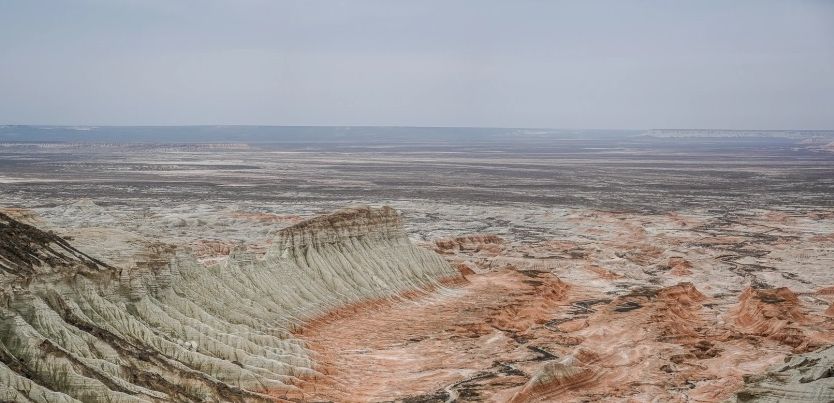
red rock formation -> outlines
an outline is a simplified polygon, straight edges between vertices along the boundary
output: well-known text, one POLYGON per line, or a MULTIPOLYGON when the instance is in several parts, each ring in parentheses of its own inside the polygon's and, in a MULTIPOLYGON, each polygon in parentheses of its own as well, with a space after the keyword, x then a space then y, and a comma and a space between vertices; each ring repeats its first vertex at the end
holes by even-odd
POLYGON ((435 241, 435 251, 442 254, 452 254, 459 251, 480 252, 485 251, 493 255, 500 253, 504 240, 496 235, 480 234, 451 238, 439 239, 435 241))
POLYGON ((466 276, 475 274, 475 271, 470 268, 466 263, 459 263, 455 265, 455 268, 459 271, 462 276, 466 276))
POLYGON ((697 327, 702 326, 703 322, 698 314, 702 302, 707 298, 691 283, 680 283, 674 286, 668 287, 657 292, 657 301, 660 303, 652 319, 656 323, 662 340, 677 340, 683 343, 685 339, 698 338, 700 334, 697 327))
POLYGON ((488 323, 499 329, 517 332, 523 332, 536 324, 540 325, 545 323, 551 318, 550 314, 556 305, 559 305, 564 298, 569 286, 558 278, 548 274, 538 276, 533 275, 535 279, 521 280, 532 286, 510 291, 508 302, 495 312, 487 319, 488 323))
POLYGON ((582 389, 596 382, 598 375, 595 371, 583 366, 573 356, 565 360, 548 362, 534 374, 524 387, 510 399, 508 403, 536 402, 551 401, 556 400, 568 390, 582 389))
POLYGON ((795 348, 797 350, 806 350, 810 348, 808 338, 802 330, 800 325, 808 321, 807 317, 796 294, 786 287, 774 289, 759 289, 747 288, 740 296, 738 305, 733 313, 736 325, 744 332, 764 336, 795 348))
MULTIPOLYGON (((362 308, 336 320, 310 322, 299 335, 320 355, 319 362, 323 363, 322 372, 332 374, 326 378, 310 380, 305 398, 315 400, 351 401, 355 402, 391 400, 393 396, 413 396, 429 394, 447 385, 452 385, 495 365, 495 361, 530 356, 530 350, 520 344, 533 328, 540 328, 557 306, 564 304, 571 288, 550 273, 526 274, 510 269, 471 275, 469 282, 461 289, 437 295, 425 294, 404 304, 389 300, 368 309, 362 308)), ((527 379, 514 375, 499 379, 521 386, 527 379)), ((499 384, 489 393, 508 388, 499 384)))
POLYGON ((670 257, 668 261, 667 265, 670 269, 670 274, 677 276, 684 276, 692 274, 691 270, 694 266, 690 262, 681 257, 670 257))

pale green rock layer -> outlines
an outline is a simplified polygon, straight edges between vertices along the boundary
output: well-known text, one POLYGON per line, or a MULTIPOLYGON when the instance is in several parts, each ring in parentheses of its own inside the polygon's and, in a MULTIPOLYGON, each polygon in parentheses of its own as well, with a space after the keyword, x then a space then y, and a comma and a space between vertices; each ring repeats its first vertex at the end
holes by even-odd
POLYGON ((394 209, 361 207, 318 217, 280 231, 264 257, 235 252, 222 264, 205 267, 183 251, 173 257, 132 268, 113 268, 71 247, 66 241, 0 215, 0 360, 0 401, 38 402, 257 401, 272 399, 263 393, 296 395, 303 380, 318 377, 315 354, 291 334, 301 323, 346 305, 371 299, 397 298, 403 291, 440 286, 438 281, 458 274, 434 252, 415 247, 407 237, 394 209))

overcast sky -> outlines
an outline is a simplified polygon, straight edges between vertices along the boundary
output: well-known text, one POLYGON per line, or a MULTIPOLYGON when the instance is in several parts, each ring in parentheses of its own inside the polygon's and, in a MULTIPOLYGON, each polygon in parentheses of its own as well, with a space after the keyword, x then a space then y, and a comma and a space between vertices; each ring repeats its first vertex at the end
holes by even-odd
POLYGON ((384 125, 584 128, 834 128, 834 1, 705 0, 661 1, 378 0, 321 1, 239 0, 0 0, 0 124, 76 124, 80 125, 169 124, 384 125))

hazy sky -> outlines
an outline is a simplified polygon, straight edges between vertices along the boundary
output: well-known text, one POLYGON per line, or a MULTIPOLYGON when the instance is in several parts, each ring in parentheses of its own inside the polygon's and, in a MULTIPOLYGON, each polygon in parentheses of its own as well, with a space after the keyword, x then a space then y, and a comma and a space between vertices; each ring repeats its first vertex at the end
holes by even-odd
POLYGON ((834 128, 834 1, 760 0, 623 1, 355 0, 346 1, 213 0, 0 0, 0 124, 257 124, 469 126, 591 128, 705 127, 713 128, 834 128))

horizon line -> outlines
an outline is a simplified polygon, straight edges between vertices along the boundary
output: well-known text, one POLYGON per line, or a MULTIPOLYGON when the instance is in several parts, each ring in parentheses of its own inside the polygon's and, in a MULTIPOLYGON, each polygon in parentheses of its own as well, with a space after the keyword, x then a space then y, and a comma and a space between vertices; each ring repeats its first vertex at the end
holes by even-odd
POLYGON ((546 130, 569 131, 673 131, 677 130, 718 131, 757 131, 766 132, 799 131, 807 132, 820 131, 834 131, 834 128, 821 129, 775 128, 746 128, 742 129, 734 128, 680 127, 626 128, 572 128, 491 126, 421 125, 340 125, 316 124, 307 125, 291 124, 105 124, 101 125, 89 124, 39 124, 25 123, 23 124, 0 124, 0 128, 15 127, 96 129, 95 128, 196 128, 216 127, 267 128, 405 128, 428 129, 482 129, 505 130, 546 130))

